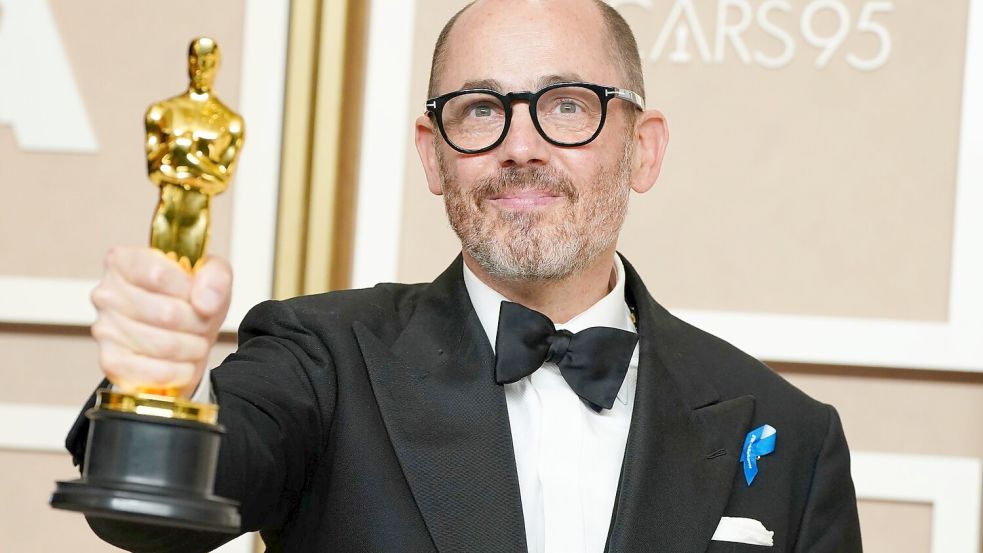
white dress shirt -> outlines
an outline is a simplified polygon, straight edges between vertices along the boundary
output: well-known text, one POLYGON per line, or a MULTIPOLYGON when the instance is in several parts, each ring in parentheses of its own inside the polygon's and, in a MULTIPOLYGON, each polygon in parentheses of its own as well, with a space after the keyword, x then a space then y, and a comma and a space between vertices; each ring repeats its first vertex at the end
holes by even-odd
MULTIPOLYGON (((600 553, 604 550, 621 471, 635 394, 639 352, 637 344, 626 377, 612 409, 597 413, 585 405, 562 377, 556 364, 548 361, 532 374, 514 383, 504 385, 517 469, 529 553, 600 553)), ((620 258, 615 255, 616 285, 605 297, 566 323, 554 326, 574 333, 590 327, 605 326, 636 332, 629 308, 625 300, 625 272, 620 258)), ((496 342, 500 305, 506 298, 482 282, 464 265, 464 279, 470 298, 493 349, 496 342)))

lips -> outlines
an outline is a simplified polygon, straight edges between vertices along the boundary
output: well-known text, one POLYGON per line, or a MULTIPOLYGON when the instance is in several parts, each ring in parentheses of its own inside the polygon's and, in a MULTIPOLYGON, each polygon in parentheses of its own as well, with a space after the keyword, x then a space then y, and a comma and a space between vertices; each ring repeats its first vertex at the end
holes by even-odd
POLYGON ((488 199, 492 204, 500 208, 517 210, 530 209, 551 205, 563 199, 564 197, 555 193, 538 190, 514 190, 491 195, 488 199))

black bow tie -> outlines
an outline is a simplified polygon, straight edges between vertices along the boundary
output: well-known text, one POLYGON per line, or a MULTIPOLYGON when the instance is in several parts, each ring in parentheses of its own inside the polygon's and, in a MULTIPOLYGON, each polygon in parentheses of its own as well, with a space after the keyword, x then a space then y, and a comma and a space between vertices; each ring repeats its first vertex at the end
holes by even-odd
POLYGON ((577 395, 597 412, 611 408, 623 382, 638 339, 638 334, 619 329, 604 327, 587 328, 577 333, 557 329, 547 316, 518 304, 503 301, 501 305, 496 343, 496 381, 500 384, 513 383, 531 374, 547 361, 556 363, 563 377, 577 395))

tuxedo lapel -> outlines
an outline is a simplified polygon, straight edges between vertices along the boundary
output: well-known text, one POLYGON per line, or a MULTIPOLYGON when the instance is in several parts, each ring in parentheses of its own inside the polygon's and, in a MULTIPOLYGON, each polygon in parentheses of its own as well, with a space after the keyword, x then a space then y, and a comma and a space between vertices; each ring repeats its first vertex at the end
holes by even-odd
POLYGON ((754 399, 748 395, 722 402, 713 386, 704 380, 699 367, 688 357, 684 334, 693 330, 674 318, 653 300, 632 267, 625 261, 628 291, 634 299, 638 315, 638 328, 641 338, 637 389, 619 490, 610 530, 607 550, 611 552, 643 551, 688 552, 705 551, 725 508, 739 463, 739 450, 754 410, 754 399))
POLYGON ((498 552, 526 551, 525 532, 507 409, 503 388, 494 382, 494 355, 466 293, 460 257, 443 274, 421 293, 415 310, 401 335, 390 348, 364 326, 357 323, 354 328, 386 428, 404 473, 436 547, 441 551, 498 552))

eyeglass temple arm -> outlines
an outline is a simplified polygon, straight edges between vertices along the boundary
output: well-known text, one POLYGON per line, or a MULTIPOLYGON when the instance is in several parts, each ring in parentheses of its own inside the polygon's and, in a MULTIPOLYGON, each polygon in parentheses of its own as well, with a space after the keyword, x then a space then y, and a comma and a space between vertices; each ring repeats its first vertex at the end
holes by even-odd
POLYGON ((618 88, 611 88, 606 90, 606 96, 613 96, 632 103, 642 110, 645 111, 644 99, 638 94, 630 90, 618 88))

